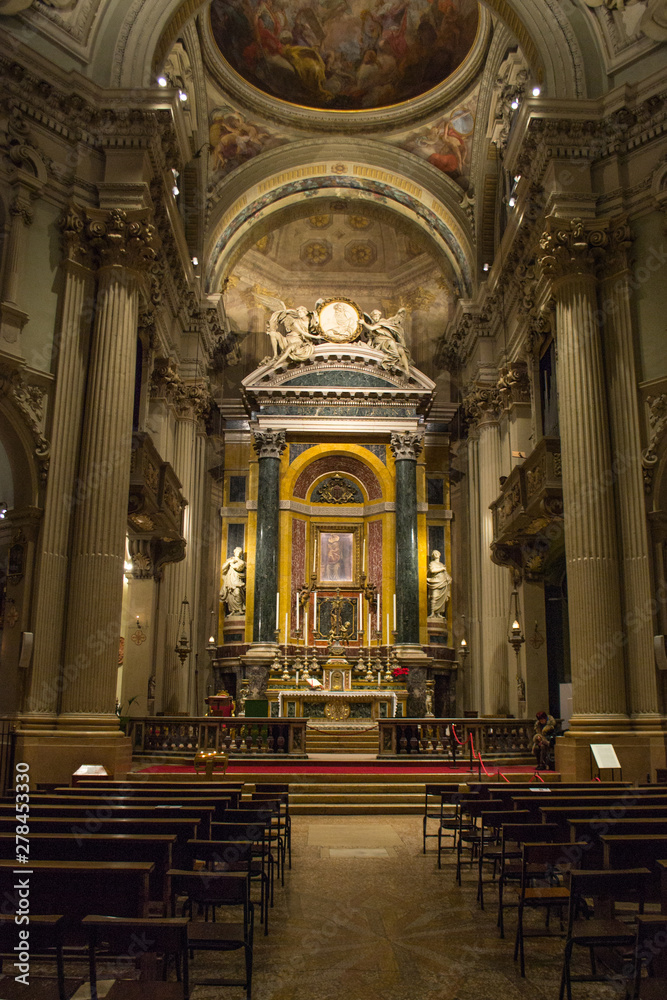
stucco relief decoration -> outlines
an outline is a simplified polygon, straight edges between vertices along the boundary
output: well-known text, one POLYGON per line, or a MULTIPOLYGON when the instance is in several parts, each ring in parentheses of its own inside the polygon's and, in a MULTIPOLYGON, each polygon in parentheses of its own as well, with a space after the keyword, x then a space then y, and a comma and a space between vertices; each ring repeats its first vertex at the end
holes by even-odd
POLYGON ((359 110, 394 105, 423 94, 446 79, 463 64, 475 41, 479 19, 477 0, 411 0, 350 0, 339 4, 324 0, 311 3, 295 0, 276 3, 271 0, 213 0, 211 7, 211 29, 222 56, 248 83, 279 99, 313 108, 359 110))
POLYGON ((653 475, 658 462, 658 451, 661 442, 667 431, 667 393, 655 397, 650 395, 646 401, 649 408, 649 442, 647 446, 642 452, 642 464, 644 471, 644 486, 647 493, 651 492, 653 481, 653 475))
POLYGON ((4 364, 0 369, 0 397, 5 396, 13 403, 30 431, 34 445, 34 453, 38 464, 40 479, 46 481, 50 457, 50 442, 43 436, 45 391, 41 387, 29 384, 22 372, 4 364))
POLYGON ((352 242, 346 246, 344 254, 346 262, 355 267, 368 267, 376 261, 377 257, 377 251, 375 245, 369 242, 352 242))
MULTIPOLYGON (((14 15, 32 6, 34 0, 0 0, 0 15, 9 16, 14 15)), ((72 10, 77 4, 78 0, 40 0, 37 4, 38 7, 42 6, 61 11, 72 10)))
POLYGON ((309 266, 319 267, 325 265, 331 261, 332 257, 332 249, 330 243, 323 241, 309 241, 302 246, 300 254, 300 259, 309 266))
POLYGON ((239 112, 227 106, 215 108, 211 113, 209 120, 209 142, 211 158, 211 181, 213 185, 220 178, 226 175, 239 166, 266 150, 282 145, 288 141, 286 137, 247 119, 239 112))
POLYGON ((471 161, 471 148, 475 122, 476 94, 466 106, 457 108, 451 115, 440 118, 436 122, 408 135, 401 144, 402 148, 415 154, 449 176, 465 190, 468 186, 471 161))
POLYGON ((621 28, 627 39, 643 34, 656 41, 667 41, 667 0, 585 0, 586 5, 593 10, 599 10, 614 18, 615 26, 621 28))

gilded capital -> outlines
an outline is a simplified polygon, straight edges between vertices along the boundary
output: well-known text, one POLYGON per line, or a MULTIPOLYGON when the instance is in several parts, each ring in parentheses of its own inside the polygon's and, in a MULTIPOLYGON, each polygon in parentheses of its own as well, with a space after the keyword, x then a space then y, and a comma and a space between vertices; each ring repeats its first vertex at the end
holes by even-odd
POLYGON ((273 430, 267 427, 266 431, 258 431, 253 434, 253 446, 260 460, 266 458, 274 458, 279 459, 286 447, 285 430, 273 430))
POLYGON ((423 448, 423 434, 420 432, 413 432, 407 431, 403 433, 391 432, 390 447, 395 461, 406 460, 411 460, 416 461, 423 448))
POLYGON ((598 264, 605 255, 609 246, 608 223, 597 220, 563 219, 552 216, 546 219, 546 228, 539 241, 537 260, 543 275, 555 279, 581 274, 594 274, 598 264))

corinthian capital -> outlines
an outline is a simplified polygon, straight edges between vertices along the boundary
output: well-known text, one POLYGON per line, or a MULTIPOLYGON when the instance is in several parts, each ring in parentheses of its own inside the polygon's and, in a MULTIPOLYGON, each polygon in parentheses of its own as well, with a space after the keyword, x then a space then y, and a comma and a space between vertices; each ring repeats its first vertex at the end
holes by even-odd
POLYGON ((114 265, 141 271, 148 270, 154 265, 159 247, 159 241, 154 227, 148 220, 148 211, 143 209, 128 211, 114 209, 108 210, 88 209, 86 213, 84 234, 96 256, 98 265, 102 267, 114 265))
POLYGON ((572 275, 594 273, 598 264, 605 255, 610 243, 607 222, 593 221, 578 219, 567 220, 552 216, 546 219, 546 228, 539 241, 537 260, 544 275, 555 279, 572 275))
POLYGON ((254 433, 253 440, 253 445, 258 455, 259 459, 270 458, 275 458, 279 459, 286 447, 285 430, 273 430, 267 427, 266 431, 258 431, 254 433))
POLYGON ((419 432, 413 432, 407 431, 403 433, 391 432, 390 445, 395 461, 406 460, 411 460, 416 461, 423 448, 423 434, 419 432))
POLYGON ((498 385, 486 383, 472 382, 464 389, 462 403, 465 414, 469 421, 473 423, 481 423, 485 420, 496 419, 502 406, 501 396, 498 385))

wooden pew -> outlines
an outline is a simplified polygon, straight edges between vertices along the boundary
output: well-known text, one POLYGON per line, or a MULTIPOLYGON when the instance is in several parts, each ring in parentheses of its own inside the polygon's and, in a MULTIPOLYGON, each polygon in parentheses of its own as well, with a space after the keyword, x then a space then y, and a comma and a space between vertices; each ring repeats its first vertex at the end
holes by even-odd
POLYGON ((656 877, 651 882, 647 891, 647 901, 660 901, 661 897, 659 860, 667 860, 667 824, 664 832, 653 834, 644 833, 638 834, 601 834, 600 839, 603 846, 603 867, 609 869, 620 869, 630 867, 647 867, 656 877))
MULTIPOLYGON (((155 834, 167 834, 176 838, 173 850, 174 861, 181 863, 181 848, 185 846, 188 840, 196 838, 199 825, 198 820, 188 819, 153 818, 149 819, 92 819, 87 822, 77 822, 68 818, 44 817, 29 817, 30 837, 38 833, 56 833, 73 835, 77 839, 91 833, 106 834, 133 834, 147 836, 155 834)), ((10 818, 0 818, 0 832, 9 832, 16 833, 16 824, 15 817, 10 818)))
POLYGON ((540 810, 548 806, 571 806, 577 809, 584 807, 595 807, 600 809, 611 808, 624 809, 628 807, 648 805, 667 805, 667 796, 661 793, 645 794, 635 789, 627 789, 620 792, 598 795, 575 795, 552 793, 538 793, 528 796, 513 796, 511 800, 513 807, 521 811, 528 810, 535 819, 539 820, 540 810))
MULTIPOLYGON (((115 834, 94 834, 40 833, 31 831, 29 838, 29 860, 72 861, 137 861, 152 862, 154 867, 150 875, 149 887, 151 899, 167 902, 166 889, 166 872, 172 867, 176 837, 168 834, 141 835, 115 834)), ((15 834, 7 832, 0 832, 0 859, 16 858, 15 834)))
MULTIPOLYGON (((662 819, 667 823, 667 804, 622 806, 611 803, 604 803, 592 805, 581 806, 573 805, 545 805, 539 808, 543 823, 557 824, 563 832, 564 838, 568 831, 570 820, 577 819, 587 820, 593 825, 600 827, 612 823, 617 819, 646 819, 651 818, 662 819)), ((602 830, 603 833, 611 830, 602 830)))
POLYGON ((68 786, 56 786, 51 792, 45 793, 39 792, 35 794, 43 794, 93 797, 98 796, 131 796, 139 799, 156 800, 164 798, 174 799, 180 801, 187 801, 193 798, 209 799, 213 801, 224 799, 237 803, 241 797, 242 792, 241 788, 235 787, 205 788, 195 787, 177 788, 170 786, 163 788, 118 788, 90 787, 86 785, 78 785, 74 787, 68 786))
MULTIPOLYGON (((111 806, 94 804, 79 806, 33 804, 31 796, 29 817, 30 826, 38 818, 62 818, 74 823, 85 824, 107 818, 112 819, 150 819, 157 816, 171 820, 184 819, 197 821, 198 835, 203 839, 211 839, 211 819, 215 806, 169 807, 163 809, 156 805, 140 806, 111 806)), ((0 819, 16 818, 16 806, 3 801, 0 805, 0 819)))
POLYGON ((95 778, 85 778, 79 779, 74 787, 78 788, 93 787, 104 789, 115 788, 125 788, 133 790, 143 788, 147 789, 154 788, 161 790, 166 788, 208 790, 214 791, 225 788, 241 790, 246 782, 242 779, 234 780, 226 776, 217 780, 207 780, 194 774, 188 774, 181 780, 156 780, 148 779, 102 780, 95 778))
POLYGON ((30 796, 31 812, 34 805, 70 805, 90 808, 112 806, 142 807, 149 809, 173 807, 188 812, 201 806, 212 808, 211 821, 223 821, 225 810, 231 807, 231 797, 203 797, 185 796, 181 798, 156 796, 148 797, 132 794, 123 796, 112 793, 79 794, 45 794, 35 793, 30 796))
POLYGON ((603 847, 601 836, 608 834, 628 835, 641 834, 660 834, 667 835, 667 818, 663 817, 645 818, 622 818, 599 821, 598 817, 571 818, 568 824, 570 841, 586 845, 585 850, 587 858, 586 867, 601 868, 603 864, 603 847))
POLYGON ((65 940, 79 929, 81 918, 91 912, 104 911, 105 915, 129 917, 146 917, 149 898, 149 878, 154 864, 146 862, 33 861, 26 871, 16 875, 16 860, 1 859, 0 864, 0 892, 6 912, 16 912, 20 902, 18 884, 27 882, 30 914, 45 914, 60 913, 64 915, 65 940))

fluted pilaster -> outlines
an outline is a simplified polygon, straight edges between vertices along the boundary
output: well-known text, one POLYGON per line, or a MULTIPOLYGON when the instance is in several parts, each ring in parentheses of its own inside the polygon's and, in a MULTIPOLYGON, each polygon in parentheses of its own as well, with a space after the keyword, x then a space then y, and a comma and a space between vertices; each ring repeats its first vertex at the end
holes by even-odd
POLYGON ((573 726, 617 724, 626 717, 626 687, 615 518, 609 424, 597 308, 594 266, 607 238, 603 228, 589 230, 579 221, 552 219, 542 239, 541 267, 551 279, 556 303, 556 326, 558 353, 559 418, 561 435, 565 541, 569 604, 570 639, 573 694, 573 726))
POLYGON ((630 232, 626 223, 620 221, 610 233, 610 251, 601 285, 601 300, 603 304, 606 378, 614 458, 612 466, 616 482, 617 513, 620 530, 620 555, 622 571, 622 600, 628 679, 629 712, 634 718, 648 722, 659 719, 656 670, 654 662, 649 548, 644 503, 640 431, 628 281, 630 274, 626 253, 630 245, 630 232))
POLYGON ((101 263, 87 386, 86 409, 81 444, 73 532, 60 725, 64 727, 72 724, 117 726, 114 709, 122 601, 122 586, 129 483, 139 290, 142 270, 155 258, 153 229, 145 221, 145 213, 103 212, 89 212, 87 227, 91 243, 101 263))
POLYGON ((56 341, 58 351, 57 376, 53 412, 51 455, 44 512, 42 542, 37 581, 34 622, 35 644, 25 708, 28 714, 54 716, 58 708, 58 667, 62 665, 62 649, 65 614, 70 530, 72 513, 81 498, 75 481, 83 411, 90 332, 90 305, 93 294, 93 276, 90 270, 69 257, 64 264, 64 283, 59 329, 56 341))
POLYGON ((483 712, 490 715, 506 714, 509 710, 509 677, 507 633, 509 600, 508 577, 507 570, 491 561, 491 546, 493 539, 493 520, 490 505, 497 496, 500 488, 499 481, 502 472, 500 427, 492 412, 488 411, 479 423, 479 520, 481 556, 481 621, 480 626, 483 663, 483 712))

